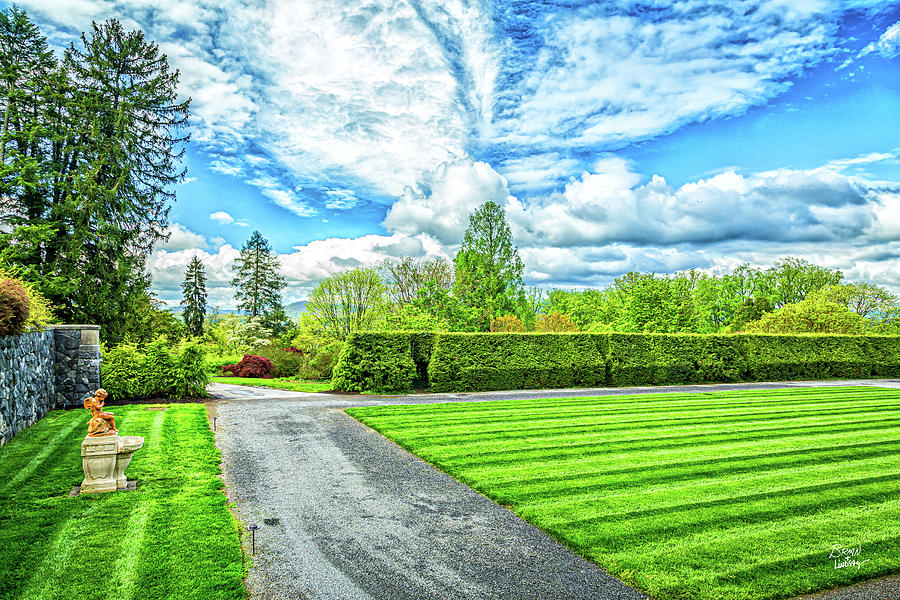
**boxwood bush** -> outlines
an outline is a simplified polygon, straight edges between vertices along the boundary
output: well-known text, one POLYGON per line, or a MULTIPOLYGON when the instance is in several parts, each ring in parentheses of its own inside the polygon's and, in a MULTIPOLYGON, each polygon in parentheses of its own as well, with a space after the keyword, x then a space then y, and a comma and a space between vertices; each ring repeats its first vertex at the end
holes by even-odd
POLYGON ((769 381, 900 376, 900 336, 788 335, 739 334, 735 335, 611 333, 494 333, 488 334, 395 332, 391 333, 360 333, 350 337, 332 382, 335 390, 376 391, 405 390, 414 385, 429 385, 434 392, 571 387, 661 385, 751 381, 769 381))

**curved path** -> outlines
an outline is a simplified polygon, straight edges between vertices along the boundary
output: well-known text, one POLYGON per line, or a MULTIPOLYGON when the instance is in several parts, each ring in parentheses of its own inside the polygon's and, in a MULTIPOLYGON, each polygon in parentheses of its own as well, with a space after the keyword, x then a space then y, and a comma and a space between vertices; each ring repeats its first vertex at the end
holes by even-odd
MULTIPOLYGON (((341 409, 366 405, 617 394, 862 384, 900 387, 900 382, 882 381, 818 382, 503 392, 381 397, 302 393, 214 384, 208 390, 220 399, 210 404, 210 412, 217 417, 217 443, 221 449, 227 492, 244 524, 257 522, 256 555, 247 580, 252 600, 308 598, 337 599, 585 599, 633 600, 647 598, 478 493, 442 473, 343 413, 341 409)), ((853 593, 830 598, 865 598, 853 593)))

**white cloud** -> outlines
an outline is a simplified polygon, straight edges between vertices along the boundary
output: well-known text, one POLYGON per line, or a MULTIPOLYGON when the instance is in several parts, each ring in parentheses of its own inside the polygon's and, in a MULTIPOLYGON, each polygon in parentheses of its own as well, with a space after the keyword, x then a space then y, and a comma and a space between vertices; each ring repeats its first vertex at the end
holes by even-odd
POLYGON ((352 190, 346 189, 331 189, 325 191, 327 197, 326 208, 330 210, 348 210, 353 208, 358 205, 360 201, 356 196, 352 190))
POLYGON ((857 58, 871 54, 876 53, 886 58, 893 58, 900 55, 900 20, 886 29, 877 41, 871 43, 864 47, 857 56, 857 58))
POLYGON ((194 232, 179 223, 173 223, 167 228, 168 241, 158 247, 167 250, 181 250, 197 248, 205 248, 209 245, 206 239, 203 235, 194 232))
POLYGON ((217 211, 210 214, 209 217, 210 219, 219 223, 223 225, 234 223, 235 219, 228 213, 224 211, 217 211))
POLYGON ((506 121, 499 124, 500 140, 529 147, 577 147, 628 142, 669 132, 686 123, 737 114, 788 89, 787 80, 829 53, 836 28, 829 3, 823 1, 738 3, 686 1, 669 7, 660 19, 619 6, 616 15, 605 4, 564 12, 546 24, 543 44, 530 71, 518 87, 506 121))
POLYGON ((382 224, 388 230, 410 234, 427 233, 446 245, 455 245, 460 243, 468 223, 468 215, 489 199, 505 206, 509 193, 506 180, 486 163, 466 160, 443 164, 426 178, 425 190, 407 188, 391 208, 382 224))
POLYGON ((248 183, 259 188, 262 194, 274 201, 278 205, 301 217, 308 217, 316 214, 318 212, 306 202, 298 198, 294 190, 287 189, 279 181, 261 174, 254 179, 249 180, 248 183))

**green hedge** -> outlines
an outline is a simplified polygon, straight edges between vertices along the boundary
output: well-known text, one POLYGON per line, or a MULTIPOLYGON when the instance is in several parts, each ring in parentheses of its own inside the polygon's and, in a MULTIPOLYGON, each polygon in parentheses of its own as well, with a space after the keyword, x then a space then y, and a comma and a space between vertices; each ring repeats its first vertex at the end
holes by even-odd
POLYGON ((584 387, 603 385, 605 381, 605 367, 603 358, 592 334, 492 333, 447 334, 436 336, 428 373, 431 389, 436 392, 547 388, 584 387))
POLYGON ((351 336, 332 383, 335 390, 394 391, 430 385, 433 392, 570 387, 666 385, 699 383, 881 377, 900 377, 900 336, 639 334, 617 333, 518 333, 498 334, 393 332, 389 333, 362 333, 351 336))
POLYGON ((188 344, 177 355, 171 352, 168 344, 163 338, 147 345, 143 352, 131 344, 124 344, 103 353, 101 367, 101 384, 108 393, 110 398, 115 401, 142 400, 151 398, 170 399, 197 398, 206 396, 205 388, 209 381, 208 375, 205 369, 203 348, 196 344, 188 344))
POLYGON ((333 368, 332 386, 335 390, 364 392, 407 391, 411 389, 416 378, 416 366, 411 353, 410 336, 409 332, 352 333, 333 368))

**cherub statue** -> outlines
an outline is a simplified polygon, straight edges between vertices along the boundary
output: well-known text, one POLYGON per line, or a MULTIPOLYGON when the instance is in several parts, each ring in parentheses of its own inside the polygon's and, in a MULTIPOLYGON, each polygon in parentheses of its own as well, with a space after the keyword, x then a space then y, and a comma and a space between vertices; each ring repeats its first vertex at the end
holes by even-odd
POLYGON ((108 394, 104 389, 100 388, 95 393, 93 397, 90 396, 84 400, 84 407, 91 412, 92 417, 88 424, 88 437, 97 437, 115 435, 118 433, 115 427, 115 419, 113 413, 103 411, 104 401, 108 394))

